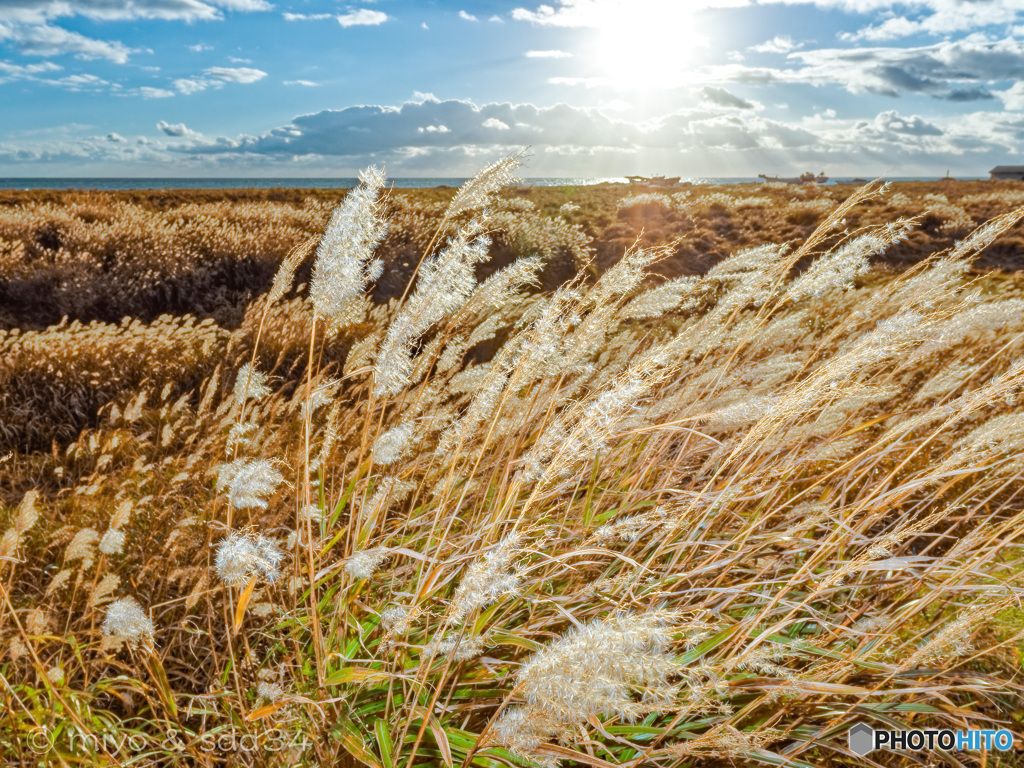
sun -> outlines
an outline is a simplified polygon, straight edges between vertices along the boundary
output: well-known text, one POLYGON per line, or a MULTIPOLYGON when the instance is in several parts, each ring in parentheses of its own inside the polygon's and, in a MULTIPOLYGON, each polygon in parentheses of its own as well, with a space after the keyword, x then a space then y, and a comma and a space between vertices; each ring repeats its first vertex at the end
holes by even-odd
POLYGON ((699 64, 709 48, 709 40, 705 33, 706 15, 684 0, 633 0, 629 2, 614 2, 595 4, 591 35, 587 55, 592 69, 602 81, 617 89, 632 92, 653 92, 680 87, 691 81, 694 66, 699 64))

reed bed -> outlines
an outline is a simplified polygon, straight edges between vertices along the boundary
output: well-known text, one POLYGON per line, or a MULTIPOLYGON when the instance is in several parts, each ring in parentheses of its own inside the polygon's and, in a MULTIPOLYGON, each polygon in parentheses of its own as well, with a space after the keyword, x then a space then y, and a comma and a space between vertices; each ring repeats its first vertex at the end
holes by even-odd
MULTIPOLYGON (((918 237, 925 213, 853 228, 858 207, 885 206, 890 190, 871 184, 838 201, 813 193, 783 214, 814 225, 803 239, 740 248, 698 274, 657 277, 680 243, 634 238, 614 264, 602 265, 571 208, 550 212, 498 194, 523 158, 515 153, 478 173, 424 224, 396 221, 383 173, 373 168, 331 214, 322 237, 299 242, 232 330, 193 319, 111 327, 73 325, 0 338, 4 361, 39 359, 44 332, 67 344, 46 373, 75 380, 84 370, 110 393, 66 396, 94 415, 40 446, 13 445, 0 470, 10 502, 0 514, 4 709, 0 716, 0 756, 11 765, 280 766, 524 766, 911 765, 917 757, 896 752, 850 753, 846 739, 852 725, 1019 729, 1021 647, 1024 296, 1016 279, 990 279, 971 270, 986 249, 1014 233, 1024 209, 1008 206, 980 227, 949 216, 965 234, 902 272, 878 269, 878 258, 918 237), (416 278, 384 302, 372 300, 386 272, 381 245, 402 240, 416 278), (579 269, 551 291, 537 291, 545 269, 568 248, 579 269), (502 243, 514 256, 484 272, 502 243), (126 338, 143 339, 130 356, 118 357, 126 338), (141 359, 147 375, 110 361, 141 359)), ((621 212, 658 208, 696 220, 727 201, 649 195, 620 201, 621 212)), ((933 753, 950 764, 1013 764, 1002 753, 933 753)), ((29 395, 17 392, 1 405, 13 413, 29 395)), ((731 210, 766 205, 732 197, 731 210)))

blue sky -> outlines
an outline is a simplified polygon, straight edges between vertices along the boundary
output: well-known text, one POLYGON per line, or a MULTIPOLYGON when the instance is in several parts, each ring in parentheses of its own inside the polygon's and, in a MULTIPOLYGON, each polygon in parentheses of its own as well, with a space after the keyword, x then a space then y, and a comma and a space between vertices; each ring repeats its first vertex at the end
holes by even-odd
POLYGON ((1018 155, 1024 130, 1024 0, 571 0, 381 0, 350 3, 331 0, 0 0, 0 174, 7 176, 350 176, 370 163, 383 164, 390 176, 465 176, 516 146, 532 148, 525 176, 606 176, 632 174, 738 176, 823 170, 830 175, 982 176, 995 164, 1024 164, 1018 155))

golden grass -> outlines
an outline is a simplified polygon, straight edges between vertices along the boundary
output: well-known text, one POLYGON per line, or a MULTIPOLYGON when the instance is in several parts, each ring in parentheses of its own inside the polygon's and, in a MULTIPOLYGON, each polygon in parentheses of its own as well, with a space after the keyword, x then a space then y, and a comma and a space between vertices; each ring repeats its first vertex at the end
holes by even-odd
MULTIPOLYGON (((233 322, 176 317, 6 332, 0 430, 12 454, 0 464, 6 507, 0 511, 4 709, 0 714, 0 757, 9 764, 405 766, 591 765, 855 765, 845 735, 854 722, 960 727, 1019 727, 1021 474, 1024 301, 1019 278, 971 271, 983 254, 1016 236, 1021 201, 1000 188, 925 200, 926 192, 843 191, 729 190, 595 202, 595 192, 544 191, 535 202, 515 193, 446 221, 444 202, 414 202, 393 192, 350 214, 348 227, 388 217, 390 232, 375 253, 312 251, 277 299, 242 299, 233 322), (357 269, 360 290, 330 316, 319 315, 303 284, 332 273, 310 261, 380 257, 421 267, 406 298, 401 279, 385 291, 357 269), (699 230, 760 241, 684 271, 685 233, 699 230), (880 254, 947 237, 950 245, 903 271, 879 268, 880 254), (1003 218, 952 245, 979 209, 1003 218), (479 231, 491 233, 490 267, 474 264, 479 231), (612 245, 643 228, 644 239, 611 257, 612 245)), ((172 213, 121 202, 87 223, 87 199, 67 208, 39 202, 8 210, 0 234, 25 281, 71 269, 96 307, 105 294, 100 263, 81 254, 106 252, 115 273, 205 269, 210 254, 249 255, 267 267, 266 292, 285 251, 327 224, 324 205, 201 203, 172 213), (64 260, 24 255, 47 222, 56 222, 64 260), (154 256, 138 265, 132 231, 154 256)), ((906 754, 872 753, 878 765, 910 765, 906 754)))

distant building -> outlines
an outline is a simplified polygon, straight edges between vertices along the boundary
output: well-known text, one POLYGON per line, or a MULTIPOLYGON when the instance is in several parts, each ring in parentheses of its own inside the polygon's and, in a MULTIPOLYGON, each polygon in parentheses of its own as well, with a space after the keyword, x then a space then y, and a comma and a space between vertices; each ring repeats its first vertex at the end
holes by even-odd
POLYGON ((1024 181, 1024 166, 1005 166, 1001 165, 994 168, 990 171, 990 180, 1005 180, 1024 181))

